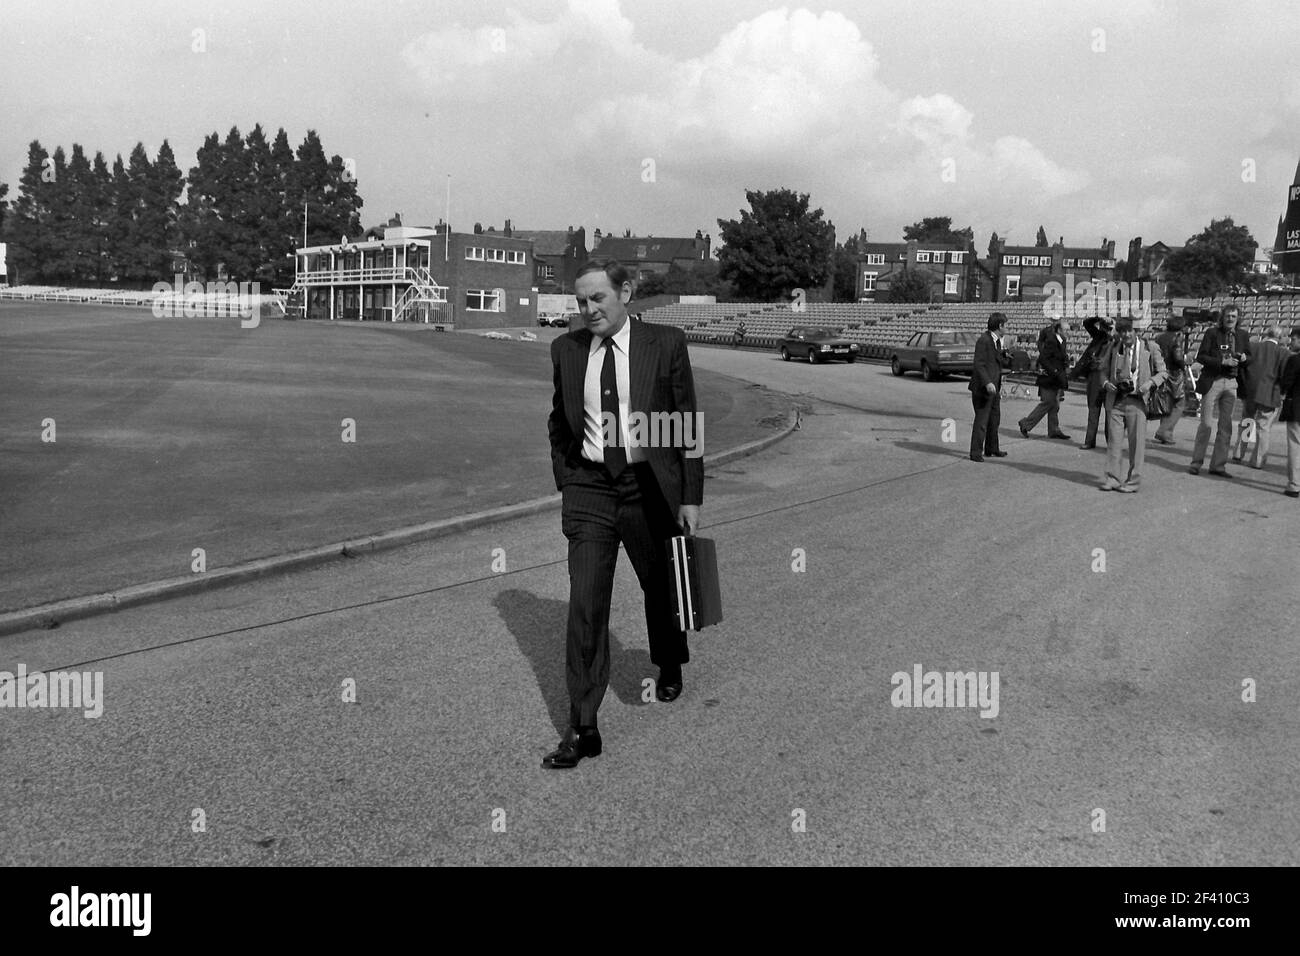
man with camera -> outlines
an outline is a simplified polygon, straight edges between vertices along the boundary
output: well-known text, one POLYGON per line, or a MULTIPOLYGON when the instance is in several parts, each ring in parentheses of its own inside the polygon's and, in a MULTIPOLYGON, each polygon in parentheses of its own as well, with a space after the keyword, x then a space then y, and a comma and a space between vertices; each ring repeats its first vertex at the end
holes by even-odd
POLYGON ((1136 494, 1140 486, 1140 473, 1144 461, 1147 418, 1146 398, 1166 379, 1166 371, 1159 347, 1135 335, 1132 318, 1122 317, 1115 321, 1116 338, 1101 358, 1101 364, 1106 377, 1103 384, 1109 432, 1106 473, 1100 489, 1136 494), (1126 434, 1129 454, 1129 469, 1121 479, 1124 438, 1126 434))
POLYGON ((1229 305, 1223 308, 1217 325, 1207 330, 1197 353, 1197 360, 1203 368, 1196 389, 1202 397, 1199 426, 1196 433, 1189 474, 1199 475, 1205 457, 1211 434, 1215 435, 1209 473, 1221 477, 1232 477, 1226 470, 1233 428, 1232 417, 1236 402, 1239 375, 1250 360, 1249 335, 1236 328, 1239 312, 1237 306, 1229 305))

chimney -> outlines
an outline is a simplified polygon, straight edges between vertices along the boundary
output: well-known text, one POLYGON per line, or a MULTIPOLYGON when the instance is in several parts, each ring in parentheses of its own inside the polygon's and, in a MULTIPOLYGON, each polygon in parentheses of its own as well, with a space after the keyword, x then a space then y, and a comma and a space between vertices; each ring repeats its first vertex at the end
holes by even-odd
POLYGON ((506 219, 504 224, 503 233, 506 237, 511 237, 513 233, 512 230, 512 224, 510 219, 506 219))
POLYGON ((482 224, 479 222, 474 223, 474 234, 478 235, 482 234, 483 230, 482 224))

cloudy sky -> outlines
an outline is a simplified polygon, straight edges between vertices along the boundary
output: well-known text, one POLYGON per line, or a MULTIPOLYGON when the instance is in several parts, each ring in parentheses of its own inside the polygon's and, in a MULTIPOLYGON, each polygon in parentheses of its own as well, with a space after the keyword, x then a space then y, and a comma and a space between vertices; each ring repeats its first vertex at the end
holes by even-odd
POLYGON ((207 132, 285 127, 295 147, 309 127, 318 130, 327 151, 354 161, 368 226, 400 210, 408 224, 434 223, 442 213, 450 175, 452 224, 467 231, 476 222, 536 229, 574 226, 657 235, 717 234, 716 219, 736 217, 749 188, 808 191, 843 236, 865 226, 874 240, 896 240, 905 224, 936 214, 973 227, 982 252, 993 229, 1013 242, 1032 243, 1038 226, 1076 246, 1114 237, 1121 251, 1133 235, 1178 245, 1214 218, 1230 215, 1268 247, 1300 154, 1300 16, 1290 2, 948 2, 881 3, 858 0, 789 7, 759 0, 433 0, 429 2, 117 2, 113 0, 0 0, 0 176, 14 197, 29 141, 126 154, 140 140, 152 155, 167 137, 186 171, 207 132))

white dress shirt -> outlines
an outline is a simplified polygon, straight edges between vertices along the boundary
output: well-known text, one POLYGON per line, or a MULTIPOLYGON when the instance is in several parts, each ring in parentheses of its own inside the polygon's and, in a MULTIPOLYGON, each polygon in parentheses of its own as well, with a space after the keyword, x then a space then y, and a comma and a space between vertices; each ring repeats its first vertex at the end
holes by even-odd
MULTIPOLYGON (((604 361, 604 337, 593 335, 584 380, 584 428, 583 457, 595 462, 604 463, 604 452, 602 418, 601 373, 604 361)), ((619 398, 619 413, 622 443, 629 463, 647 460, 645 450, 639 447, 633 448, 629 441, 629 413, 630 375, 629 354, 631 320, 630 316, 612 337, 616 378, 619 398)))

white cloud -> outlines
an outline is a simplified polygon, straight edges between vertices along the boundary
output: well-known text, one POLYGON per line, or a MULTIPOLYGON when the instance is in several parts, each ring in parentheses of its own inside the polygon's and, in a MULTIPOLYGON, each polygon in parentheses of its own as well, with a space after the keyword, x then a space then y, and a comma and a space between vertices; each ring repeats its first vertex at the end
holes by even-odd
POLYGON ((507 23, 470 30, 452 27, 413 39, 402 54, 437 104, 473 103, 497 142, 537 160, 585 170, 587 180, 601 178, 603 167, 617 167, 625 177, 644 158, 654 158, 662 184, 696 197, 664 199, 675 208, 699 207, 699 193, 717 189, 723 170, 735 173, 735 192, 765 180, 812 192, 814 204, 862 215, 866 209, 899 217, 946 213, 978 224, 991 208, 1025 208, 1027 219, 1045 218, 1042 209, 1089 186, 1088 174, 1057 162, 1021 135, 982 136, 976 115, 950 94, 911 95, 887 85, 871 42, 853 21, 839 13, 780 8, 738 23, 701 56, 676 59, 640 44, 616 0, 572 1, 554 19, 543 22, 512 12, 507 23), (956 164, 956 183, 940 175, 948 161, 956 164))

